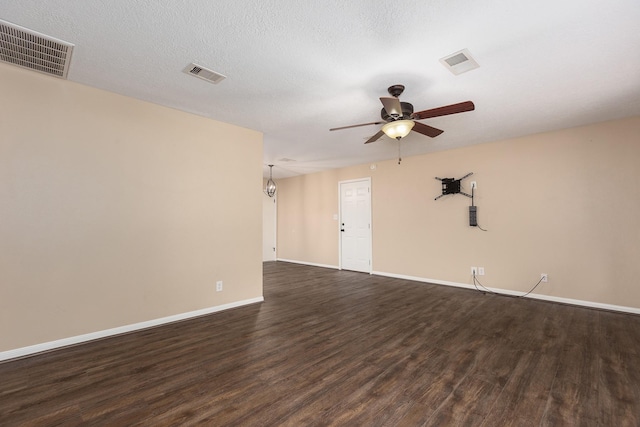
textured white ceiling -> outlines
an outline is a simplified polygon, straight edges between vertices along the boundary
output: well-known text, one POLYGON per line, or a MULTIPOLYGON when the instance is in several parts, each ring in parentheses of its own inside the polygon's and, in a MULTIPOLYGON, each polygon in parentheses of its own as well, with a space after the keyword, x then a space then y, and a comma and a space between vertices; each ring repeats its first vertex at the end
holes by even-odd
POLYGON ((276 178, 397 157, 397 142, 385 137, 367 146, 362 143, 379 130, 379 125, 329 132, 329 128, 379 120, 381 105, 378 99, 392 83, 407 86, 401 98, 419 110, 470 100, 476 104, 476 111, 422 121, 446 131, 435 139, 413 133, 402 141, 403 157, 640 114, 640 0, 527 0, 396 0, 392 2, 365 0, 323 0, 311 3, 292 0, 237 0, 230 2, 206 0, 126 0, 92 1, 60 0, 0 0, 1 19, 75 44, 69 80, 264 132, 264 175, 268 175, 266 164, 273 163, 276 178), (438 62, 440 58, 467 47, 480 64, 480 68, 455 77, 438 62), (181 72, 192 61, 228 76, 215 86, 181 72))

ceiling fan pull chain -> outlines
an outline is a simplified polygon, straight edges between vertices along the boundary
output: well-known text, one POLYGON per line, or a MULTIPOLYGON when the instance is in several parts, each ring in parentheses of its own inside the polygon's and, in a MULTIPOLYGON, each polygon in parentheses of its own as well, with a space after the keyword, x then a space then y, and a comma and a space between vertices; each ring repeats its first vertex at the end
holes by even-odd
POLYGON ((401 142, 399 138, 398 141, 398 163, 400 166, 402 158, 401 157, 401 142))

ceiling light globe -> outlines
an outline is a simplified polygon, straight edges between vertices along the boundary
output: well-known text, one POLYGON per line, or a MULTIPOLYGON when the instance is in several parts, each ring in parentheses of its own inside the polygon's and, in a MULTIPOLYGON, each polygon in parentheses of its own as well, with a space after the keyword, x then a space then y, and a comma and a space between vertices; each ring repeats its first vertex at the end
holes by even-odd
POLYGON ((411 120, 396 120, 398 121, 393 121, 386 124, 382 127, 382 131, 391 138, 395 139, 399 139, 404 137, 408 135, 414 126, 415 122, 411 120))
POLYGON ((266 195, 270 197, 274 197, 276 192, 277 188, 276 184, 272 177, 272 169, 274 165, 270 164, 272 165, 268 165, 270 169, 269 172, 269 178, 265 186, 265 189, 263 190, 266 195))
POLYGON ((274 197, 274 196, 276 192, 276 183, 271 179, 269 179, 266 185, 264 192, 270 197, 274 197))

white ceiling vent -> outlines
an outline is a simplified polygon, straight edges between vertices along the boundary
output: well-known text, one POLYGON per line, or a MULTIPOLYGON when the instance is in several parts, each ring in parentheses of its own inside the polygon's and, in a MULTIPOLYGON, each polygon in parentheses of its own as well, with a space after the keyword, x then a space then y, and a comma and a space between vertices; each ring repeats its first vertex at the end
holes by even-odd
POLYGON ((455 75, 458 75, 465 72, 475 69, 479 67, 479 65, 471 55, 467 48, 459 51, 440 59, 440 62, 455 75))
POLYGON ((66 79, 74 45, 4 21, 0 20, 0 57, 1 61, 50 75, 66 79))
POLYGON ((206 68, 200 65, 194 63, 190 63, 183 71, 194 76, 214 84, 218 83, 227 77, 212 70, 206 68))

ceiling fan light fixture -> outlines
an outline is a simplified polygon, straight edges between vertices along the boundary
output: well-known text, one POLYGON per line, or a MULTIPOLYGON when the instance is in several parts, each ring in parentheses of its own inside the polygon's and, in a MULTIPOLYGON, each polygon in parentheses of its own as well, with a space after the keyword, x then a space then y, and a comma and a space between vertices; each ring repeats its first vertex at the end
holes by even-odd
POLYGON ((411 131, 415 124, 415 122, 411 120, 396 120, 398 121, 393 121, 386 124, 382 127, 382 131, 391 138, 395 139, 399 139, 404 137, 408 135, 411 131))

